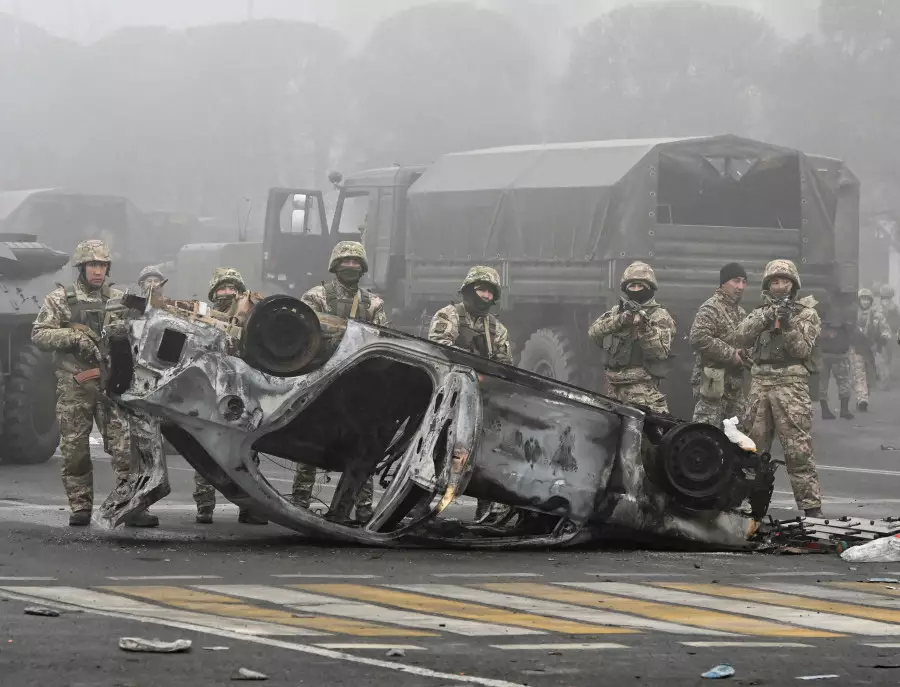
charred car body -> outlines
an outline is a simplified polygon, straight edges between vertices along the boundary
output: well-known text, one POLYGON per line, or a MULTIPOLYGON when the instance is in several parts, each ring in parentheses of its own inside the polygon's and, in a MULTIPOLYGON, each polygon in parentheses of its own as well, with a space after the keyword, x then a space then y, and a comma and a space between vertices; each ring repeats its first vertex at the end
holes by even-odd
MULTIPOLYGON (((147 299, 125 296, 136 315, 109 333, 110 359, 106 382, 107 392, 132 413, 135 426, 160 422, 165 438, 230 501, 259 509, 273 521, 304 534, 351 543, 388 546, 498 547, 568 545, 603 539, 742 548, 769 506, 775 468, 768 456, 743 451, 715 427, 678 422, 557 381, 392 330, 316 313, 292 296, 273 296, 256 303, 241 327, 197 303, 171 301, 152 295, 147 299), (254 451, 342 473, 326 515, 294 506, 274 488, 253 460, 254 451), (454 501, 462 494, 513 506, 508 522, 488 526, 451 517, 454 501), (350 519, 357 493, 371 474, 385 488, 368 523, 350 519)), ((141 442, 142 468, 127 488, 109 496, 100 518, 110 527, 168 493, 165 456, 158 441, 141 442)))

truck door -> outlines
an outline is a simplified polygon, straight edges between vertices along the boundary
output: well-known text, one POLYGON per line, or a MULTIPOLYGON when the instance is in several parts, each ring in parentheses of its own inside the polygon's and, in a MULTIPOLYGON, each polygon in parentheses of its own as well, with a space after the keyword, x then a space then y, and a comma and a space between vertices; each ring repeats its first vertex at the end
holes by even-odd
POLYGON ((327 263, 334 245, 339 239, 329 234, 321 191, 273 187, 269 192, 266 211, 263 251, 263 273, 266 292, 278 292, 298 296, 322 280, 327 270, 327 263))

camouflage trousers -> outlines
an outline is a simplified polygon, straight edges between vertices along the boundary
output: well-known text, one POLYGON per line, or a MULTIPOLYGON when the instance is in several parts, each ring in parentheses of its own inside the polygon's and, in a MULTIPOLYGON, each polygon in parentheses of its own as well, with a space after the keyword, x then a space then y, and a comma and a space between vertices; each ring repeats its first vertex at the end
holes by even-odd
POLYGON ((653 412, 662 413, 668 413, 666 396, 659 389, 659 382, 636 382, 625 384, 609 384, 609 395, 624 403, 648 406, 653 412))
POLYGON ((749 408, 744 426, 748 435, 756 444, 759 451, 770 451, 776 433, 782 446, 787 469, 796 503, 800 509, 821 507, 821 491, 814 458, 811 436, 812 414, 808 380, 801 378, 769 378, 753 377, 749 397, 749 408))
POLYGON ((854 350, 851 354, 852 367, 851 365, 854 392, 856 396, 856 403, 868 402, 869 398, 869 393, 870 381, 875 381, 869 379, 874 376, 871 372, 871 363, 866 356, 856 353, 854 350))
MULTIPOLYGON (((308 508, 312 497, 312 492, 316 477, 316 467, 298 462, 293 482, 292 491, 292 501, 308 508)), ((356 504, 357 512, 361 509, 371 509, 373 505, 374 487, 374 477, 370 477, 363 485, 358 495, 356 504)))
POLYGON ((737 417, 739 422, 743 421, 746 410, 746 396, 743 385, 743 375, 739 378, 730 380, 726 379, 724 394, 719 398, 715 399, 707 398, 700 393, 700 385, 695 385, 693 389, 695 404, 692 421, 702 423, 710 424, 722 429, 724 419, 737 417))
POLYGON ((839 399, 849 399, 852 394, 853 387, 851 378, 849 354, 822 354, 822 368, 819 374, 819 400, 827 402, 831 378, 833 376, 837 385, 839 399))
MULTIPOLYGON (((194 485, 193 498, 197 508, 198 513, 212 513, 216 505, 216 490, 201 474, 195 471, 194 474, 194 485)), ((254 452, 252 459, 255 464, 259 466, 259 454, 254 452)))
POLYGON ((89 438, 95 422, 99 428, 106 436, 111 465, 118 483, 125 481, 132 469, 133 464, 127 419, 117 407, 105 400, 97 381, 90 381, 80 385, 75 382, 71 374, 60 370, 57 374, 57 402, 56 409, 60 430, 60 450, 62 454, 61 476, 72 512, 91 510, 93 505, 93 473, 89 438))

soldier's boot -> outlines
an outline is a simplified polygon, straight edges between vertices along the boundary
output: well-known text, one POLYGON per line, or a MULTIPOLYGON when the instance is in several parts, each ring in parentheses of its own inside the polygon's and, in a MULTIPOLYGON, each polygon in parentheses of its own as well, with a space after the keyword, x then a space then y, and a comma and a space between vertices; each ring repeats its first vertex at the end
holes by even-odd
POLYGON ((91 524, 92 510, 79 510, 70 514, 69 519, 69 526, 74 527, 83 527, 91 524))
POLYGON ((131 515, 125 517, 125 527, 146 528, 158 527, 159 521, 158 517, 145 510, 130 514, 131 515))
POLYGON ((239 509, 238 522, 243 524, 260 525, 267 525, 269 522, 267 518, 256 514, 251 509, 239 509))
POLYGON ((195 521, 198 524, 213 524, 213 512, 214 512, 212 508, 204 508, 202 509, 198 509, 196 514, 195 521))
POLYGON ((861 412, 867 412, 868 410, 868 401, 866 400, 862 400, 857 403, 857 410, 861 412))
POLYGON ((804 513, 806 517, 820 518, 824 517, 821 507, 815 507, 813 508, 804 509, 804 513))
POLYGON ((850 411, 849 407, 850 399, 848 398, 844 398, 840 399, 841 406, 840 413, 840 417, 844 419, 851 420, 855 418, 855 415, 850 411))
POLYGON ((827 400, 820 400, 821 410, 821 416, 823 420, 831 420, 836 419, 836 417, 831 410, 828 405, 827 400))
POLYGON ((302 488, 307 485, 303 485, 300 489, 295 488, 292 492, 290 498, 292 505, 300 508, 309 509, 311 497, 311 484, 309 489, 302 488))

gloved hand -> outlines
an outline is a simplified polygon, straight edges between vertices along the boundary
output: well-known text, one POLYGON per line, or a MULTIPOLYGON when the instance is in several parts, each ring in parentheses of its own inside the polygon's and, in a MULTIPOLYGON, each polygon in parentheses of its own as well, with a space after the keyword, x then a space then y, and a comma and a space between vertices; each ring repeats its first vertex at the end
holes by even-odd
POLYGON ((98 346, 87 333, 80 331, 74 331, 73 342, 73 347, 77 356, 84 361, 90 363, 99 363, 101 356, 98 346))

